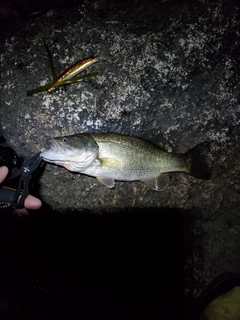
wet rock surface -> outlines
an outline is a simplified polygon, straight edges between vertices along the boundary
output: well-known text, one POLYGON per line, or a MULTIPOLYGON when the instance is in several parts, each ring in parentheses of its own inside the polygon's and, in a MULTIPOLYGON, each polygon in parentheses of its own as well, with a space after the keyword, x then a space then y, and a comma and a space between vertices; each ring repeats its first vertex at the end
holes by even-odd
POLYGON ((183 153, 203 141, 211 141, 212 180, 203 181, 184 174, 171 174, 169 187, 162 193, 155 192, 140 182, 117 182, 113 190, 106 189, 94 178, 71 173, 60 167, 47 164, 40 181, 40 195, 44 202, 60 213, 72 212, 111 213, 134 208, 178 208, 182 216, 186 246, 186 293, 189 298, 196 295, 217 273, 240 269, 238 237, 240 225, 239 216, 239 179, 240 163, 239 132, 240 114, 239 53, 240 49, 239 10, 234 1, 195 1, 195 4, 171 1, 110 5, 106 2, 86 2, 74 8, 51 10, 22 26, 14 36, 7 39, 2 47, 1 104, 0 112, 2 133, 12 148, 21 156, 28 157, 44 149, 46 138, 84 132, 114 132, 152 139, 156 136, 160 138, 163 148, 170 152, 183 153), (50 94, 43 92, 30 97, 26 97, 26 91, 51 81, 50 69, 42 38, 46 41, 52 53, 56 69, 59 74, 77 60, 95 54, 99 55, 103 60, 89 68, 89 72, 98 72, 98 76, 82 83, 69 85, 50 94))

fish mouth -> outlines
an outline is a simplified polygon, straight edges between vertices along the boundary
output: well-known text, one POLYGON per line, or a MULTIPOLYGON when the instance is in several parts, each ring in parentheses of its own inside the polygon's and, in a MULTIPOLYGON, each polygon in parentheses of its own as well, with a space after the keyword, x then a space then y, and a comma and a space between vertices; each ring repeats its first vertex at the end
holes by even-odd
POLYGON ((57 152, 57 144, 53 141, 55 140, 49 139, 46 141, 48 149, 49 150, 57 152))

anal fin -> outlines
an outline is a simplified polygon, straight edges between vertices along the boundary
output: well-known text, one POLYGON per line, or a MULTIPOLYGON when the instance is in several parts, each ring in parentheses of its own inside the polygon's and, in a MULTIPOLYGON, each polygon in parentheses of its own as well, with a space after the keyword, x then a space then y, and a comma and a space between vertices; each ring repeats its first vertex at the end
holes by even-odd
POLYGON ((167 175, 163 174, 159 174, 158 176, 148 179, 140 180, 143 182, 149 187, 153 190, 158 191, 163 191, 168 185, 169 181, 169 177, 167 175))
POLYGON ((99 182, 106 186, 108 188, 113 188, 115 185, 114 179, 112 178, 107 177, 103 176, 98 176, 95 178, 97 178, 99 182))

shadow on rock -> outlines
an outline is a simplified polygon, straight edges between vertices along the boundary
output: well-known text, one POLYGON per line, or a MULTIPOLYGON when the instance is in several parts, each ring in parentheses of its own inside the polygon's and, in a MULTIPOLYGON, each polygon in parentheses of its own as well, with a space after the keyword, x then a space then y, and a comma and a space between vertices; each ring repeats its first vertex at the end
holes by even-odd
POLYGON ((26 314, 39 315, 38 319, 53 319, 61 317, 70 318, 76 315, 86 319, 94 319, 99 315, 107 319, 159 319, 163 313, 168 314, 168 318, 181 317, 183 309, 183 231, 182 212, 178 210, 153 208, 145 209, 133 208, 115 213, 98 215, 89 213, 81 214, 74 212, 59 215, 44 206, 41 212, 30 214, 30 219, 26 220, 9 219, 0 232, 5 244, 1 249, 1 260, 5 271, 1 274, 2 294, 11 311, 14 305, 14 312, 22 316, 26 314))

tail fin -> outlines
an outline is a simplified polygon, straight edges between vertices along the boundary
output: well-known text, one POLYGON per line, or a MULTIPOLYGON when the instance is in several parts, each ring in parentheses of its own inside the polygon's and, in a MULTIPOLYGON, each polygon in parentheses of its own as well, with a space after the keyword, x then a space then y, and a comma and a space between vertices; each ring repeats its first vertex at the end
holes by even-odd
POLYGON ((187 157, 189 162, 189 174, 197 178, 207 180, 211 178, 211 171, 208 163, 210 151, 210 143, 208 142, 202 142, 193 148, 189 150, 186 154, 187 157))

